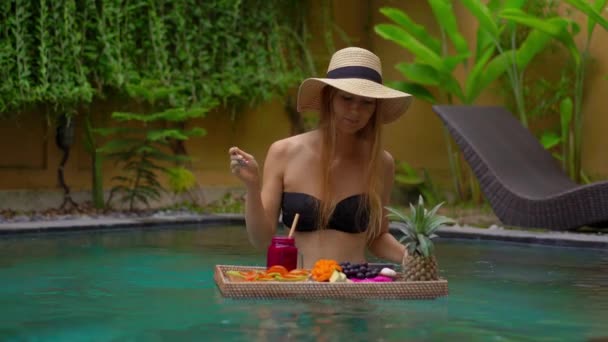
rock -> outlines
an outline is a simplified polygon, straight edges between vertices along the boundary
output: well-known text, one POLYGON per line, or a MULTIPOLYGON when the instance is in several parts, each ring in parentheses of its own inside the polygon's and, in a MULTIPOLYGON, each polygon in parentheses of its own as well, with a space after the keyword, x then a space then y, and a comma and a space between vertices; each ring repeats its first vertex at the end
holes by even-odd
POLYGON ((23 215, 19 215, 14 217, 11 219, 11 222, 27 222, 31 221, 30 217, 28 216, 23 215))

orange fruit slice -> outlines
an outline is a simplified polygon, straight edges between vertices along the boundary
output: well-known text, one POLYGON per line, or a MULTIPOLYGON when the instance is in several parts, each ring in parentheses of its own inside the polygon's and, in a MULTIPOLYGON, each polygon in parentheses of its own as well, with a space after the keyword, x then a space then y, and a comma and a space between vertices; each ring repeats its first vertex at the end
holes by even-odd
POLYGON ((266 270, 266 273, 278 273, 282 275, 282 276, 287 274, 288 272, 288 270, 283 266, 279 265, 276 265, 272 266, 266 270))

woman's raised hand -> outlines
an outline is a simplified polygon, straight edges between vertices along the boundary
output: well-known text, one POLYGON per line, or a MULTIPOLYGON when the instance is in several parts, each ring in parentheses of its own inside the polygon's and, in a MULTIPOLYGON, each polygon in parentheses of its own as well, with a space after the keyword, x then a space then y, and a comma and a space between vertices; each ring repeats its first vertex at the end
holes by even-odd
POLYGON ((257 162, 253 156, 243 151, 237 147, 231 147, 229 150, 230 160, 230 164, 231 172, 244 182, 247 187, 259 187, 260 183, 259 176, 259 167, 257 162))

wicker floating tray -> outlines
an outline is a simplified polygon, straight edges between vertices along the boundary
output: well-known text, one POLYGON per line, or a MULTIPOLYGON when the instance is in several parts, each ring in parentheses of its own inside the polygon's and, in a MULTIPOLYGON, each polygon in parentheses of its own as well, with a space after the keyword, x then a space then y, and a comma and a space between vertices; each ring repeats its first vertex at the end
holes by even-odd
POLYGON ((223 265, 216 265, 214 277, 218 287, 223 296, 235 298, 276 298, 323 299, 327 298, 352 299, 432 299, 448 295, 448 282, 444 279, 436 281, 404 281, 398 279, 392 282, 362 283, 334 283, 309 281, 295 282, 263 281, 256 282, 240 281, 231 281, 226 272, 232 270, 241 271, 262 270, 266 269, 262 267, 223 265))

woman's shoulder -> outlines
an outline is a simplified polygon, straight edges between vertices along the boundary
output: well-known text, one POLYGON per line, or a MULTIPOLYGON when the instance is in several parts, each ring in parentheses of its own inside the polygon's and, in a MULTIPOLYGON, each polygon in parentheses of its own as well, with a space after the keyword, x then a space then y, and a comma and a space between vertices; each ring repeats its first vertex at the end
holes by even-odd
POLYGON ((381 161, 382 159, 382 164, 387 172, 392 173, 394 169, 395 165, 395 162, 393 157, 389 151, 384 150, 383 149, 381 161))
POLYGON ((269 155, 271 154, 284 157, 299 153, 308 148, 310 148, 311 143, 314 132, 307 132, 303 133, 278 140, 272 143, 268 151, 269 155))
POLYGON ((390 164, 394 164, 394 159, 391 153, 386 150, 383 150, 382 153, 382 159, 384 163, 390 164))

